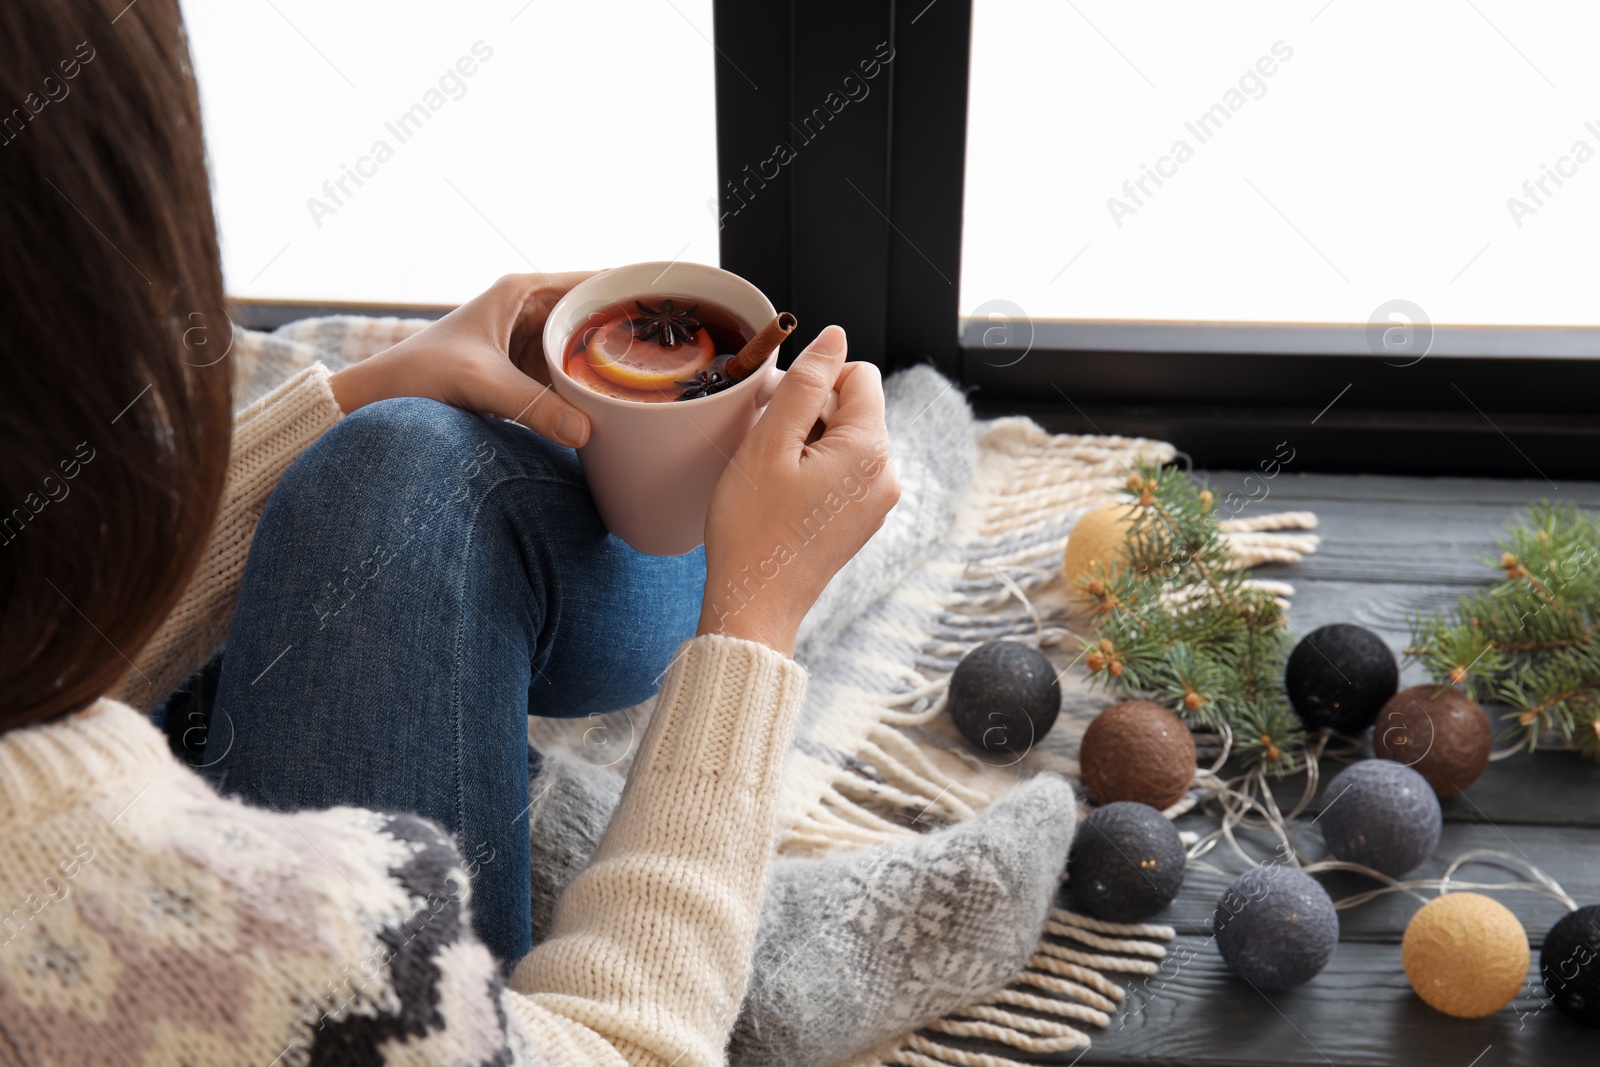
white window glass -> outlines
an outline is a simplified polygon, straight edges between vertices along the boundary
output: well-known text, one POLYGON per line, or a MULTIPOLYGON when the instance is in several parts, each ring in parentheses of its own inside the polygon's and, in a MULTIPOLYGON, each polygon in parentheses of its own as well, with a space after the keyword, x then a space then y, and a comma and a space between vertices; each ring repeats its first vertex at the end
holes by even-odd
POLYGON ((717 263, 716 168, 711 0, 607 0, 606 4, 528 0, 440 3, 423 0, 183 0, 202 97, 228 290, 233 296, 311 300, 413 303, 458 303, 508 271, 589 269, 653 259, 717 263))
POLYGON ((1600 3, 1554 0, 1285 0, 1127 3, 1116 0, 976 0, 961 301, 965 315, 989 301, 1010 301, 1034 318, 1267 322, 1362 323, 1390 300, 1413 301, 1436 324, 1600 325, 1595 242, 1600 233, 1600 69, 1590 53, 1600 34, 1600 3))

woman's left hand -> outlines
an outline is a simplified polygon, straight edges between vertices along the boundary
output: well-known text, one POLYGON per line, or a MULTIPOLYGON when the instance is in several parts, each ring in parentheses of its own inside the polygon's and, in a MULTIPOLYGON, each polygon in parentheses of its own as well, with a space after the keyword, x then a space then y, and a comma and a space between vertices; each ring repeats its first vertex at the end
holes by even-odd
POLYGON ((407 339, 331 376, 335 398, 345 414, 380 400, 398 397, 425 397, 473 411, 487 412, 517 421, 551 441, 571 447, 583 446, 590 434, 589 418, 550 389, 548 368, 543 355, 542 334, 550 310, 559 299, 590 274, 574 273, 505 275, 486 291, 407 339))

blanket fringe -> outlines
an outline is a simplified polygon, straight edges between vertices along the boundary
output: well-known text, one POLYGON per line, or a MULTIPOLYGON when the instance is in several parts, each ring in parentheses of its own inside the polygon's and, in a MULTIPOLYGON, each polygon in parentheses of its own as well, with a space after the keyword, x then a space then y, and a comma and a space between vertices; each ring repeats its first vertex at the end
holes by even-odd
MULTIPOLYGON (((891 755, 919 775, 922 782, 935 783, 942 774, 925 753, 914 745, 898 730, 887 728, 881 725, 873 728, 869 733, 869 740, 882 751, 891 755)), ((983 805, 988 799, 981 793, 960 782, 951 780, 944 786, 957 796, 964 796, 974 804, 983 805)), ((946 692, 941 691, 938 699, 934 703, 937 710, 943 711, 946 692)))
POLYGON ((1079 1032, 1063 1027, 1067 1032, 1065 1036, 1038 1036, 1023 1029, 986 1020, 945 1019, 931 1025, 928 1029, 938 1033, 961 1037, 981 1038, 1010 1046, 1024 1052, 1045 1053, 1060 1051, 1081 1045, 1079 1032))
POLYGON ((1092 1039, 1081 1026, 1106 1027, 1126 992, 1102 973, 1148 974, 1156 970, 1152 960, 1166 957, 1166 948, 1155 942, 1171 940, 1176 933, 1169 927, 1152 924, 1114 924, 1054 907, 1051 911, 1038 952, 1008 986, 867 1057, 853 1061, 851 1067, 1022 1067, 1020 1062, 1000 1053, 971 1047, 962 1041, 982 1041, 1024 1054, 1054 1053, 1088 1046, 1092 1039), (1056 942, 1061 937, 1102 950, 1096 954, 1083 953, 1056 942))
POLYGON ((892 1059, 884 1062, 889 1067, 1029 1067, 1019 1061, 984 1053, 974 1053, 935 1043, 915 1034, 908 1042, 908 1047, 898 1050, 892 1059), (924 1048, 934 1051, 938 1057, 922 1054, 924 1048))

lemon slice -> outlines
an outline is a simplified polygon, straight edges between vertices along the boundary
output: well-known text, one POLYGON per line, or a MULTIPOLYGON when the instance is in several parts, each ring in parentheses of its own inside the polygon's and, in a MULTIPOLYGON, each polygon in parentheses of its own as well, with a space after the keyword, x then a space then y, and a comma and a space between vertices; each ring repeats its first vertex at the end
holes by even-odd
POLYGON ((634 389, 659 388, 693 378, 696 372, 709 366, 715 356, 714 344, 707 330, 702 328, 686 343, 665 347, 652 340, 634 340, 632 320, 625 315, 609 320, 596 329, 588 344, 586 352, 588 363, 600 376, 619 385, 634 389))
POLYGON ((675 384, 662 388, 630 388, 600 376, 589 363, 586 353, 580 352, 566 362, 565 367, 568 377, 596 393, 614 398, 647 403, 677 400, 683 388, 675 384))

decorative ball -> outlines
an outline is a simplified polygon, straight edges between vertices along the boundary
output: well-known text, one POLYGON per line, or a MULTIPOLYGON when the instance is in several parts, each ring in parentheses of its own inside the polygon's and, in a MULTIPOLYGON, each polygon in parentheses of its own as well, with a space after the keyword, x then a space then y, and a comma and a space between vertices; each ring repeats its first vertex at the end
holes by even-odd
POLYGON ((1600 1027, 1600 905, 1590 905, 1567 914, 1553 926, 1545 938, 1540 960, 1542 977, 1547 991, 1559 1008, 1575 1021, 1591 1027, 1600 1027))
POLYGON ((1379 757, 1410 766, 1423 776, 1441 799, 1456 795, 1477 780, 1489 762, 1493 744, 1493 730, 1484 711, 1472 698, 1457 689, 1432 685, 1418 685, 1403 690, 1390 699, 1379 712, 1373 736, 1373 749, 1379 757))
POLYGON ((1283 990, 1305 983, 1321 971, 1335 951, 1339 937, 1339 923, 1335 906, 1323 886, 1304 872, 1280 863, 1251 869, 1238 877, 1219 900, 1214 915, 1215 940, 1226 965, 1233 973, 1263 991, 1283 990))
POLYGON ((1322 814, 1318 817, 1327 848, 1337 859, 1370 867, 1398 879, 1422 864, 1438 846, 1442 831, 1442 814, 1437 796, 1424 778, 1414 769, 1388 760, 1374 759, 1355 763, 1336 776, 1325 789, 1322 814))
POLYGON ((1068 883, 1080 907, 1093 916, 1112 922, 1138 922, 1155 914, 1172 902, 1182 885, 1187 856, 1177 828, 1154 808, 1140 803, 1117 802, 1094 809, 1077 829, 1068 859, 1068 883))
POLYGON ((955 726, 972 744, 985 751, 1025 752, 1052 728, 1060 711, 1061 697, 1056 671, 1044 654, 1027 645, 1009 641, 991 641, 972 650, 961 659, 950 680, 947 709, 955 726))
POLYGON ((1076 592, 1080 578, 1093 572, 1096 565, 1104 566, 1113 574, 1125 559, 1127 534, 1133 525, 1136 508, 1129 503, 1117 503, 1098 507, 1081 516, 1070 532, 1063 558, 1063 572, 1071 588, 1076 592))
POLYGON ((1300 641, 1287 660, 1285 680, 1289 700, 1307 727, 1315 731, 1327 726, 1342 734, 1357 736, 1373 723, 1380 708, 1398 690, 1399 670, 1395 657, 1383 640, 1367 629, 1349 624, 1331 624, 1314 630, 1300 641))
POLYGON ((1132 800, 1161 810, 1173 805, 1186 793, 1193 780, 1196 766, 1196 748, 1191 732, 1172 712, 1151 700, 1124 700, 1105 709, 1089 724, 1081 740, 1079 759, 1083 782, 1090 796, 1100 805, 1132 800))
POLYGON ((1524 984, 1530 960, 1529 944, 1521 923, 1504 905, 1482 894, 1460 892, 1438 897, 1419 910, 1407 925, 1402 942, 1402 965, 1414 990, 1428 1005, 1445 1014, 1462 1018, 1475 1018, 1495 1013, 1513 1000, 1524 984))

